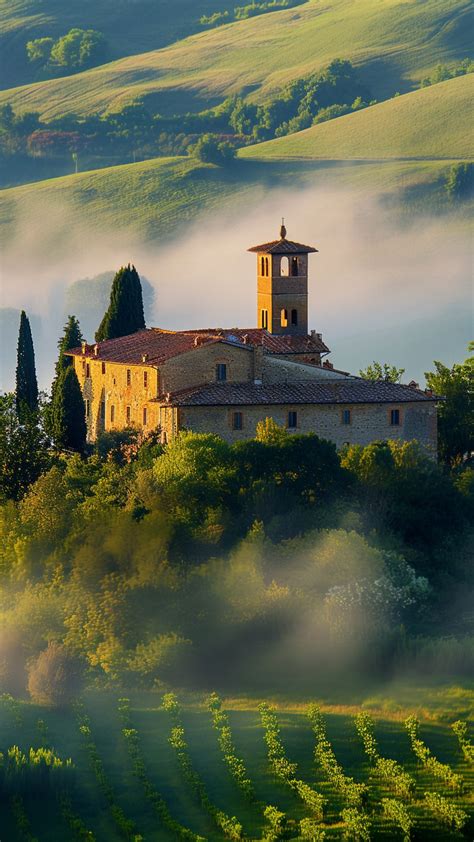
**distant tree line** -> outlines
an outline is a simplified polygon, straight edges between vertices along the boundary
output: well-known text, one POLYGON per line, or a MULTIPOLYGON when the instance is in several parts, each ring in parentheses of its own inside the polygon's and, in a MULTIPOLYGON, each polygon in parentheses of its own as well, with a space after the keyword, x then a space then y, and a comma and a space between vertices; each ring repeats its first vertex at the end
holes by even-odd
POLYGON ((460 76, 472 73, 474 72, 474 60, 467 57, 457 64, 454 65, 438 64, 433 72, 429 76, 425 77, 421 80, 420 87, 423 88, 460 76))
POLYGON ((307 0, 264 0, 264 2, 255 2, 255 0, 249 4, 235 7, 232 12, 226 11, 220 12, 216 12, 210 15, 202 15, 199 20, 200 26, 210 27, 214 27, 237 20, 247 19, 251 17, 267 13, 297 6, 307 2, 307 0))
POLYGON ((0 107, 0 160, 9 161, 15 159, 44 160, 77 155, 79 161, 95 156, 106 162, 121 157, 125 160, 141 160, 157 156, 193 154, 202 160, 225 165, 233 158, 232 148, 285 135, 373 103, 369 90, 361 83, 356 70, 349 60, 336 59, 321 71, 290 83, 264 105, 253 104, 239 95, 227 97, 220 105, 199 112, 167 116, 150 113, 145 105, 139 102, 125 106, 119 111, 101 116, 95 115, 83 117, 71 114, 44 123, 36 112, 17 115, 9 104, 0 107))

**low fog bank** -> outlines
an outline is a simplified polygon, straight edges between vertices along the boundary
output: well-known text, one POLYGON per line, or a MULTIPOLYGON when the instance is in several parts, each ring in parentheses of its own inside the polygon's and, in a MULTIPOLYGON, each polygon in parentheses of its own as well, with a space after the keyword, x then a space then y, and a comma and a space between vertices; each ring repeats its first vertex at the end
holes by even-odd
MULTIPOLYGON (((249 246, 278 237, 281 216, 285 217, 289 238, 316 245, 320 253, 311 257, 310 298, 310 327, 319 331, 333 352, 332 360, 338 367, 356 372, 375 358, 406 367, 406 379, 421 380, 435 358, 449 364, 464 358, 466 346, 472 335, 472 252, 467 231, 451 217, 412 219, 406 227, 400 226, 400 210, 384 208, 378 195, 361 198, 360 192, 321 186, 295 191, 287 189, 271 190, 243 215, 242 210, 208 214, 188 225, 185 233, 165 243, 144 247, 133 232, 101 231, 92 225, 86 235, 74 235, 76 214, 67 207, 31 207, 29 217, 19 221, 16 236, 3 252, 1 307, 23 309, 36 318, 33 327, 40 387, 50 388, 57 343, 67 311, 67 290, 73 282, 115 269, 130 261, 149 279, 155 290, 155 309, 151 323, 166 328, 254 326, 255 322, 255 255, 246 253, 249 246)), ((2 332, 1 389, 13 387, 15 354, 10 329, 2 332)), ((104 313, 96 312, 97 327, 104 313)))

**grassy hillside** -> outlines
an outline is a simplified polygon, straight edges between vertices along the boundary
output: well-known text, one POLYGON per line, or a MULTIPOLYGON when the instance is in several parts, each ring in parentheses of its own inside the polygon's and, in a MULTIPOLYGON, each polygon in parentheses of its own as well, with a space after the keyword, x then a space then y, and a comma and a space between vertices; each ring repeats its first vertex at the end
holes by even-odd
POLYGON ((474 154, 471 107, 474 90, 474 74, 454 79, 395 98, 376 105, 312 127, 306 130, 241 150, 241 157, 274 158, 329 158, 333 159, 416 158, 472 158, 474 154))
POLYGON ((51 247, 66 253, 71 243, 92 230, 96 233, 109 233, 124 230, 136 241, 147 242, 174 235, 203 212, 236 208, 257 202, 268 189, 281 187, 306 188, 314 184, 328 184, 359 190, 363 193, 381 192, 394 202, 412 205, 428 211, 441 202, 444 191, 442 183, 450 162, 418 162, 356 163, 337 166, 318 162, 238 160, 227 169, 199 163, 189 158, 161 158, 148 161, 82 173, 8 189, 0 191, 0 243, 7 245, 14 237, 20 223, 28 226, 29 233, 49 225, 43 209, 48 207, 56 220, 43 244, 46 254, 51 247))
POLYGON ((9 101, 18 110, 38 110, 45 119, 66 113, 101 113, 118 108, 138 97, 151 97, 148 104, 156 111, 164 113, 184 111, 217 101, 229 94, 242 91, 261 101, 292 79, 303 76, 324 66, 335 57, 349 58, 360 66, 362 75, 378 99, 408 90, 438 62, 460 59, 469 52, 471 28, 467 19, 473 9, 467 0, 434 0, 424 3, 402 0, 311 0, 303 6, 241 21, 201 33, 166 48, 128 57, 74 76, 3 91, 0 96, 0 103, 9 101))
POLYGON ((97 29, 103 33, 108 41, 111 59, 159 48, 189 35, 201 29, 198 22, 201 15, 234 8, 234 0, 176 0, 172 4, 165 0, 75 0, 0 0, 0 50, 2 57, 2 70, 0 86, 3 88, 34 81, 36 71, 27 60, 25 46, 27 40, 47 36, 59 37, 73 27, 97 29))
MULTIPOLYGON (((295 823, 313 813, 271 769, 255 702, 238 701, 230 706, 230 725, 237 753, 244 761, 257 799, 247 800, 231 777, 218 746, 216 731, 212 728, 210 715, 201 699, 183 710, 183 724, 192 764, 204 783, 212 803, 241 822, 246 839, 260 839, 264 828, 263 808, 271 803, 295 823)), ((113 842, 123 838, 112 815, 112 804, 106 802, 96 780, 75 713, 66 709, 60 712, 30 704, 3 705, 0 742, 2 751, 14 743, 24 751, 47 742, 62 758, 71 757, 77 769, 70 805, 98 842, 113 842)), ((224 839, 184 777, 169 741, 171 723, 169 715, 160 708, 159 694, 133 693, 130 714, 131 725, 137 730, 139 751, 143 758, 148 785, 164 799, 172 816, 182 824, 212 842, 224 839)), ((167 830, 146 794, 144 784, 135 775, 117 709, 117 697, 103 693, 89 696, 86 703, 92 737, 115 803, 148 842, 170 842, 178 837, 167 830)), ((391 699, 393 713, 377 711, 376 736, 382 755, 396 758, 416 782, 415 798, 406 804, 414 821, 417 840, 447 841, 461 836, 443 825, 422 801, 424 791, 435 791, 472 814, 472 800, 468 791, 459 796, 423 769, 413 754, 400 716, 409 714, 391 699)), ((315 738, 302 705, 286 705, 278 713, 281 737, 289 761, 298 763, 298 776, 325 797, 324 822, 327 840, 343 840, 345 831, 339 815, 345 803, 314 757, 315 738)), ((370 769, 352 719, 358 708, 325 708, 328 737, 346 774, 369 785, 368 815, 372 824, 372 840, 402 839, 397 829, 382 816, 381 797, 394 796, 390 786, 369 774, 370 769)), ((448 724, 459 716, 468 716, 469 692, 447 687, 443 695, 450 708, 439 707, 434 718, 422 722, 421 735, 435 755, 464 776, 469 786, 474 774, 460 753, 457 740, 448 724)), ((73 837, 61 809, 61 801, 51 792, 39 797, 28 791, 21 800, 34 836, 46 842, 62 842, 73 837)), ((22 837, 7 798, 2 813, 2 830, 9 842, 18 842, 22 837)), ((441 695, 433 689, 425 698, 441 695)), ((464 831, 470 839, 471 824, 464 831)))

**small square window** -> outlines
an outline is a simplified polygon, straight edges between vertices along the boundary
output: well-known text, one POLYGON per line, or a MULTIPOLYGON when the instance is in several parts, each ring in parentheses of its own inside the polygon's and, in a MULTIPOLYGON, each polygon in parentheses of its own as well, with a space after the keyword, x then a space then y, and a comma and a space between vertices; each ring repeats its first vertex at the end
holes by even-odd
POLYGON ((126 372, 126 385, 129 386, 131 385, 131 370, 128 369, 126 372))
POLYGON ((126 408, 126 421, 128 425, 131 421, 131 408, 132 407, 128 406, 126 408))
POLYGON ((242 430, 243 428, 243 413, 238 411, 233 413, 232 422, 232 428, 235 430, 242 430))
POLYGON ((143 385, 145 389, 147 388, 148 384, 148 373, 149 372, 145 371, 143 373, 143 385))
POLYGON ((147 409, 145 406, 143 409, 143 426, 147 426, 147 409))
POLYGON ((400 410, 398 409, 392 409, 390 412, 390 425, 393 426, 399 426, 400 424, 400 410))
POLYGON ((101 369, 103 376, 106 372, 106 366, 105 362, 102 362, 101 367, 101 369))
POLYGON ((295 411, 291 411, 289 412, 288 413, 288 425, 287 423, 288 428, 292 429, 297 427, 298 425, 298 421, 297 412, 295 411))
POLYGON ((220 382, 225 382, 227 379, 227 368, 226 364, 220 363, 219 362, 216 366, 216 380, 220 382))
POLYGON ((342 419, 342 424, 346 425, 350 425, 351 423, 351 410, 349 409, 343 409, 342 412, 341 421, 342 419))

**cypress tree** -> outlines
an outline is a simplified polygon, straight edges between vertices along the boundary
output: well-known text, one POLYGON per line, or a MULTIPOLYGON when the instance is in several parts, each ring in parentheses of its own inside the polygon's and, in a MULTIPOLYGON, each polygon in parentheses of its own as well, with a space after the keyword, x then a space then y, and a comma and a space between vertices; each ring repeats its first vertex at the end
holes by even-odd
POLYGON ((129 265, 121 268, 114 277, 112 285, 109 306, 95 335, 96 341, 101 341, 131 334, 145 327, 142 291, 140 279, 135 267, 129 265))
POLYGON ((55 385, 52 403, 52 436, 57 447, 65 449, 70 449, 80 452, 84 452, 87 432, 85 414, 85 406, 78 378, 72 366, 66 366, 59 375, 55 385))
POLYGON ((34 350, 30 324, 24 310, 21 311, 17 353, 16 384, 16 405, 18 417, 21 423, 38 409, 38 388, 36 375, 34 350))

